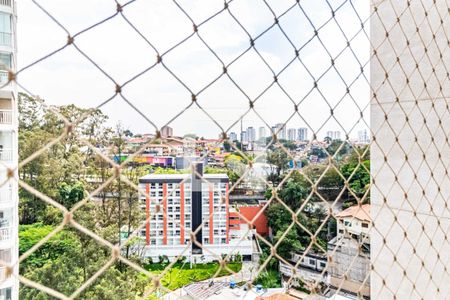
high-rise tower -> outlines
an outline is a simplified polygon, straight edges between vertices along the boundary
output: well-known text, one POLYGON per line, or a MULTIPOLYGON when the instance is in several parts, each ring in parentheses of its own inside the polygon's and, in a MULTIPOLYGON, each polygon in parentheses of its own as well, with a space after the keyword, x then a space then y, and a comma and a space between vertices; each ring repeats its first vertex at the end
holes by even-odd
POLYGON ((14 265, 13 273, 18 274, 18 187, 17 183, 14 179, 8 180, 8 174, 15 174, 7 171, 16 169, 18 162, 18 126, 17 89, 15 83, 9 81, 16 69, 16 3, 12 0, 1 0, 0 3, 0 299, 10 300, 11 299, 18 299, 18 282, 15 276, 8 276, 7 265, 14 265))

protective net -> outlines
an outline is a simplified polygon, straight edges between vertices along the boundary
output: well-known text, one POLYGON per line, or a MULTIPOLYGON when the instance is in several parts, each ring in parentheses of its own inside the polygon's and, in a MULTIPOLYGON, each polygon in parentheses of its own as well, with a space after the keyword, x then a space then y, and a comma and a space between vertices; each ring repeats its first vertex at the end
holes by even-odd
POLYGON ((20 299, 154 299, 264 298, 278 293, 302 299, 422 299, 447 299, 449 295, 449 208, 449 61, 449 1, 352 1, 348 0, 246 1, 120 1, 33 1, 17 3, 0 1, 5 12, 11 7, 11 25, 0 32, 0 45, 26 47, 23 63, 16 69, 15 60, 0 73, 2 88, 0 122, 6 126, 0 133, 3 176, 2 193, 19 194, 19 208, 5 208, 1 221, 6 220, 0 231, 2 241, 17 243, 15 224, 20 224, 18 256, 1 249, 4 285, 20 281, 20 299))

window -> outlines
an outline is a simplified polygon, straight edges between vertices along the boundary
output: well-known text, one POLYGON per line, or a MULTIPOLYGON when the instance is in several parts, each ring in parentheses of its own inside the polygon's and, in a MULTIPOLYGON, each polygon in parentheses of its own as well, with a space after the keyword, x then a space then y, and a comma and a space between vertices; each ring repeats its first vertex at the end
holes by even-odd
POLYGON ((353 226, 352 225, 351 221, 344 221, 344 225, 349 227, 353 226))
POLYGON ((5 288, 0 290, 0 299, 5 300, 11 300, 12 298, 11 288, 5 288))
POLYGON ((12 58, 10 53, 0 53, 0 68, 11 68, 12 66, 12 58))
POLYGON ((0 12, 0 45, 4 45, 9 46, 11 45, 11 31, 12 33, 11 26, 11 15, 6 13, 0 12))
POLYGON ((364 228, 368 228, 369 226, 369 224, 364 222, 362 224, 363 229, 364 228))

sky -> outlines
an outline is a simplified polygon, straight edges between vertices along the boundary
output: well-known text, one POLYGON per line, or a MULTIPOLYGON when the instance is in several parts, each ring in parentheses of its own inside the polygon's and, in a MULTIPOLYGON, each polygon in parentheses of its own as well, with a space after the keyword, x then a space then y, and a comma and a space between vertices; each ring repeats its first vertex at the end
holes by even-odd
POLYGON ((177 1, 189 17, 172 1, 150 0, 137 0, 123 7, 124 17, 118 15, 75 37, 74 43, 84 55, 72 45, 29 67, 32 63, 65 45, 68 34, 38 7, 43 8, 73 36, 79 32, 114 14, 117 3, 113 0, 36 0, 39 6, 30 0, 23 0, 18 2, 18 69, 27 68, 18 76, 18 81, 27 91, 39 96, 50 104, 61 105, 73 103, 82 107, 100 107, 110 117, 110 125, 120 122, 134 133, 152 133, 178 115, 170 124, 176 136, 194 132, 200 136, 215 138, 224 130, 239 132, 240 124, 238 120, 243 116, 243 128, 265 126, 286 122, 288 128, 306 127, 322 138, 328 130, 348 131, 351 137, 369 124, 369 104, 368 65, 364 68, 365 77, 360 75, 360 63, 366 64, 369 59, 368 24, 361 32, 361 19, 366 20, 369 13, 368 1, 328 0, 335 11, 335 18, 330 21, 331 10, 326 1, 301 0, 299 5, 293 0, 233 0, 228 10, 209 18, 224 8, 223 0, 182 0, 177 1), (224 64, 231 64, 226 70, 235 83, 225 76, 213 81, 223 73, 222 62, 202 43, 201 38, 211 48, 224 64), (136 78, 135 77, 156 63, 157 53, 163 54, 162 61, 172 74, 159 64, 136 78), (118 95, 105 104, 115 93, 115 82, 121 85, 133 79, 122 88, 122 97, 118 95), (250 47, 249 35, 256 39, 255 46, 263 59, 252 49, 240 55, 250 47), (176 47, 172 48, 194 32, 191 19, 197 24, 199 37, 195 34, 176 47), (204 110, 192 104, 192 93, 198 94, 196 101, 204 110), (284 34, 277 25, 268 30, 274 23, 274 13, 277 17, 284 34), (274 80, 272 71, 278 74, 278 83, 267 89, 274 80), (334 58, 341 53, 334 61, 334 67, 321 76, 331 65, 330 55, 334 58), (249 99, 254 100, 254 108, 257 113, 249 111, 249 99), (311 77, 317 78, 317 88, 310 92, 315 80, 311 77), (294 103, 298 103, 298 114, 294 114, 294 103), (295 58, 295 48, 299 49, 299 59, 295 58), (334 118, 330 118, 330 105, 333 109, 334 118), (362 122, 360 115, 361 109, 366 123, 362 122), (318 35, 314 37, 314 27, 318 28, 318 35), (98 65, 108 76, 98 69, 92 62, 98 65), (348 94, 345 87, 352 83, 348 94), (141 33, 136 32, 127 20, 141 33), (348 48, 347 39, 352 39, 348 48))

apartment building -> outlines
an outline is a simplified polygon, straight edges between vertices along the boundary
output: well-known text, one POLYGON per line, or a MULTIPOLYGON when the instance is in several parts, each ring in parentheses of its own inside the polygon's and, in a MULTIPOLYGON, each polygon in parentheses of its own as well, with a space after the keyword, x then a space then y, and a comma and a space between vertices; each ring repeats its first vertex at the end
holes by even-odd
POLYGON ((286 139, 286 124, 282 123, 278 123, 274 126, 276 127, 272 127, 274 133, 277 134, 277 139, 286 139))
POLYGON ((263 139, 267 137, 266 132, 266 128, 264 126, 260 126, 262 127, 259 127, 258 132, 258 139, 263 139))
MULTIPOLYGON (((0 300, 18 299, 18 282, 14 276, 7 277, 6 266, 17 261, 18 257, 18 190, 17 183, 13 180, 9 181, 7 176, 8 170, 16 167, 18 158, 17 147, 17 132, 18 128, 17 113, 17 90, 14 83, 9 83, 9 70, 14 71, 16 67, 16 5, 14 1, 10 0, 1 0, 0 3, 0 300)), ((19 272, 17 264, 12 271, 16 274, 19 272)))
POLYGON ((308 128, 302 127, 300 128, 298 128, 297 133, 297 140, 302 141, 307 141, 308 139, 308 128))
POLYGON ((294 128, 289 128, 287 131, 287 139, 290 141, 295 141, 297 136, 296 131, 296 129, 294 128))
POLYGON ((347 292, 366 297, 370 297, 370 280, 369 276, 370 270, 370 242, 369 231, 371 226, 370 211, 370 204, 366 204, 359 206, 357 205, 350 207, 336 215, 337 223, 337 236, 328 243, 327 251, 329 256, 333 258, 328 269, 330 277, 330 283, 331 287, 340 287, 343 292, 347 292))
POLYGON ((248 127, 246 131, 247 133, 248 142, 254 142, 256 139, 256 129, 252 127, 248 127))
POLYGON ((363 129, 363 130, 358 131, 358 143, 362 144, 366 144, 370 143, 370 137, 368 132, 367 129, 363 129))
POLYGON ((235 230, 230 228, 230 207, 228 198, 229 180, 227 174, 203 174, 203 162, 193 162, 192 166, 194 171, 189 174, 150 174, 140 178, 139 183, 141 190, 147 194, 141 197, 141 207, 145 210, 146 220, 145 229, 141 231, 141 237, 145 239, 145 247, 144 256, 157 260, 162 255, 166 255, 172 259, 180 255, 191 257, 196 256, 201 257, 206 261, 214 260, 225 254, 240 254, 249 260, 258 249, 254 245, 254 230, 242 230, 243 226, 235 230), (192 231, 195 236, 195 243, 190 243, 192 231))
POLYGON ((339 131, 327 131, 326 133, 326 137, 328 137, 332 139, 333 140, 341 140, 341 132, 339 131))
POLYGON ((165 138, 170 137, 174 136, 173 135, 173 128, 169 126, 163 126, 161 129, 161 137, 165 138))

